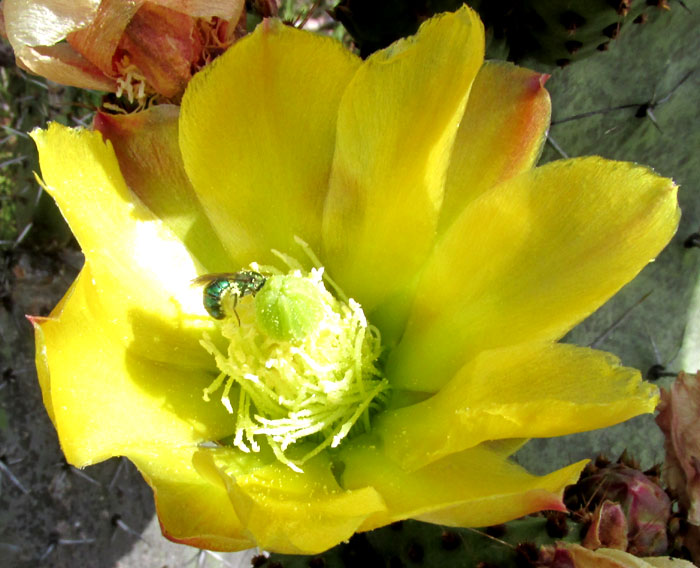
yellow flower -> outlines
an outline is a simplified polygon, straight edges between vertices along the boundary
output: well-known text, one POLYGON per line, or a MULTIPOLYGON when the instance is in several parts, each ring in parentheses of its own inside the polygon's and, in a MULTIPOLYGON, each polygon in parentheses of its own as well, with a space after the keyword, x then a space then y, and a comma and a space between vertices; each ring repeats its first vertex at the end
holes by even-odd
POLYGON ((465 9, 427 21, 416 35, 362 61, 333 41, 268 20, 191 81, 180 109, 164 105, 129 117, 98 116, 97 132, 53 126, 33 134, 39 148, 43 178, 73 230, 87 258, 82 273, 48 319, 35 318, 37 363, 45 403, 69 463, 82 467, 116 455, 129 456, 153 488, 163 532, 174 541, 227 551, 255 546, 286 553, 316 553, 353 535, 406 517, 453 526, 484 526, 547 508, 563 510, 561 490, 578 478, 582 462, 538 478, 507 459, 527 438, 556 436, 603 427, 655 409, 657 390, 609 354, 556 341, 638 273, 669 241, 679 221, 675 185, 643 167, 591 157, 557 162, 535 169, 551 112, 543 76, 505 63, 483 63, 483 27, 473 11, 465 9), (209 317, 193 279, 204 274, 243 271, 269 279, 271 287, 239 274, 224 282, 232 287, 208 306, 221 320, 209 317), (299 410, 320 401, 341 418, 330 426, 299 410), (274 413, 297 393, 288 421, 274 413), (340 375, 328 378, 327 370, 345 365, 340 375), (303 438, 302 421, 317 433, 303 438))

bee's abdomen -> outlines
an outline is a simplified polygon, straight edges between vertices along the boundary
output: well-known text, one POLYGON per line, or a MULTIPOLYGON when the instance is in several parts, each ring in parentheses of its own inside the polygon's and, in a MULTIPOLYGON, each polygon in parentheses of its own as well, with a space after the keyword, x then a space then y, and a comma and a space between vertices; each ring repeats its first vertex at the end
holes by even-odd
POLYGON ((203 303, 206 310, 214 319, 224 319, 225 315, 222 308, 222 297, 225 291, 229 289, 233 284, 229 280, 221 279, 212 282, 204 288, 203 295, 203 303))

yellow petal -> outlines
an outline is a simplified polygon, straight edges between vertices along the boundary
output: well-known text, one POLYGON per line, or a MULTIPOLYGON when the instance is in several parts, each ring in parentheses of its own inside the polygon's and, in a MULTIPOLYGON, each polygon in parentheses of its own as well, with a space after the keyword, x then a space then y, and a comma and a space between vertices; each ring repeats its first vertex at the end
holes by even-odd
POLYGON ((543 88, 548 76, 504 62, 486 61, 480 70, 472 87, 466 109, 458 130, 446 179, 445 197, 440 220, 441 227, 445 228, 455 219, 467 204, 493 186, 533 167, 541 151, 549 124, 551 108, 549 93, 543 88))
POLYGON ((424 271, 404 337, 388 362, 388 373, 395 386, 432 393, 445 384, 460 367, 481 351, 519 343, 556 339, 589 314, 638 273, 664 247, 676 230, 679 217, 675 183, 656 175, 648 169, 633 164, 590 157, 550 163, 500 184, 476 200, 458 217, 437 246, 424 271))
POLYGON ((244 550, 255 546, 255 542, 246 537, 242 526, 228 499, 226 487, 221 480, 209 478, 200 474, 193 465, 193 455, 199 450, 194 446, 178 448, 174 447, 145 446, 130 454, 130 459, 135 463, 154 492, 157 512, 164 536, 176 542, 204 549, 226 551, 244 550))
POLYGON ((657 388, 643 381, 638 370, 620 366, 618 359, 607 353, 565 344, 526 345, 483 352, 457 373, 455 377, 430 399, 415 405, 383 413, 377 417, 373 430, 385 440, 387 454, 404 468, 415 469, 449 454, 477 445, 484 441, 518 437, 551 437, 606 427, 645 412, 653 412, 658 400, 657 388))
POLYGON ((89 299, 97 316, 110 323, 109 333, 126 348, 156 361, 181 365, 185 368, 211 368, 211 359, 199 344, 203 330, 213 326, 202 305, 202 291, 192 286, 190 281, 203 271, 180 240, 127 188, 111 145, 103 142, 100 132, 73 130, 53 123, 48 130, 32 132, 38 147, 40 163, 47 190, 56 201, 82 248, 94 280, 89 299))
POLYGON ((482 62, 484 45, 483 26, 474 12, 466 7, 453 14, 445 14, 425 22, 414 37, 398 41, 387 49, 375 53, 366 60, 349 86, 342 100, 338 121, 338 134, 329 191, 323 219, 324 259, 334 279, 369 312, 390 294, 398 292, 408 285, 432 246, 443 196, 444 181, 454 140, 472 82, 482 62))
POLYGON ((143 111, 127 115, 118 115, 98 113, 95 118, 95 127, 113 146, 122 173, 128 186, 139 198, 185 245, 207 272, 223 272, 230 270, 232 261, 226 254, 205 213, 184 170, 178 142, 178 129, 179 107, 172 105, 159 105, 143 111))
POLYGON ((503 454, 486 446, 479 446, 444 458, 416 471, 407 472, 383 454, 376 445, 357 443, 340 450, 344 461, 343 486, 350 490, 373 486, 386 503, 387 510, 378 512, 366 520, 360 530, 369 530, 402 519, 411 518, 444 525, 477 527, 501 523, 537 511, 547 509, 566 510, 561 500, 564 487, 576 481, 587 461, 577 463, 542 477, 534 476, 505 458, 503 454))
POLYGON ((267 20, 251 35, 238 42, 216 61, 193 78, 183 98, 180 131, 180 142, 186 170, 208 215, 231 257, 238 260, 235 270, 253 261, 272 262, 271 247, 287 252, 295 247, 293 238, 296 234, 319 251, 321 209, 327 188, 335 136, 335 124, 339 99, 360 62, 338 42, 288 27, 276 20, 267 20))
POLYGON ((331 470, 331 464, 327 454, 323 453, 305 463, 303 473, 294 472, 287 466, 275 460, 267 465, 258 463, 251 467, 250 462, 254 456, 241 455, 240 450, 218 449, 213 452, 204 450, 200 456, 200 465, 207 458, 216 469, 228 488, 230 498, 243 525, 259 546, 265 550, 290 554, 313 554, 322 552, 351 537, 367 517, 384 509, 384 503, 375 490, 369 487, 362 487, 355 490, 345 490, 339 486, 331 470))
POLYGON ((135 353, 113 336, 112 323, 101 313, 99 301, 95 301, 95 285, 88 261, 77 280, 49 318, 34 318, 37 347, 37 364, 44 400, 58 432, 60 443, 68 461, 80 468, 115 455, 130 455, 145 446, 158 445, 164 448, 220 438, 232 432, 233 422, 221 403, 202 401, 203 390, 214 378, 205 372, 174 365, 153 362, 135 353))

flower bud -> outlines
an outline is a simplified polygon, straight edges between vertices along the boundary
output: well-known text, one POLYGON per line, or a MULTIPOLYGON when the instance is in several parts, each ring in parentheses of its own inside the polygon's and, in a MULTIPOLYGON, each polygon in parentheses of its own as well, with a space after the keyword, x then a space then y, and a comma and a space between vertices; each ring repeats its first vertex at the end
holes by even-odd
MULTIPOLYGON (((624 512, 627 528, 627 551, 640 556, 661 554, 667 550, 668 544, 666 526, 671 514, 671 505, 669 497, 660 486, 642 472, 621 463, 614 463, 599 468, 579 481, 576 487, 584 501, 592 508, 597 508, 601 503, 608 502, 609 504, 593 513, 601 525, 611 525, 598 536, 610 542, 601 542, 607 546, 622 546, 618 533, 621 527, 612 527, 620 523, 616 513, 624 512), (613 508, 612 504, 619 504, 619 509, 613 508)), ((597 540, 592 532, 589 544, 597 540)), ((593 530, 601 529, 593 524, 593 530)))

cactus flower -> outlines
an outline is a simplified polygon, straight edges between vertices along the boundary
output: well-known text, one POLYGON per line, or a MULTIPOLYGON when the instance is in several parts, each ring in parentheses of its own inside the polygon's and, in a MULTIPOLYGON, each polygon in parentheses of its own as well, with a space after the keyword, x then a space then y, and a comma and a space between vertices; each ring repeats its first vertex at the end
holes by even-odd
POLYGON ((245 30, 237 29, 239 22, 245 23, 244 0, 217 0, 206 2, 174 2, 170 0, 141 0, 126 2, 119 0, 77 0, 71 3, 60 0, 6 0, 1 7, 7 36, 14 50, 18 64, 29 71, 59 83, 85 88, 116 92, 118 96, 126 95, 130 101, 154 94, 178 101, 193 73, 231 45, 245 30))
POLYGON ((543 509, 563 510, 562 489, 578 478, 583 462, 537 477, 508 459, 527 438, 556 436, 604 427, 655 409, 657 390, 610 354, 557 341, 640 271, 669 242, 679 219, 674 183, 641 166, 589 157, 534 167, 548 128, 550 106, 542 75, 504 63, 483 63, 484 29, 474 12, 466 8, 424 22, 418 33, 362 61, 335 41, 267 20, 192 79, 178 108, 164 104, 129 116, 98 115, 94 131, 56 126, 34 132, 45 186, 57 202, 85 253, 85 266, 65 297, 47 318, 34 317, 38 372, 45 403, 68 461, 79 468, 121 454, 133 461, 153 488, 163 533, 174 541, 223 551, 259 546, 284 553, 317 553, 361 532, 409 517, 450 526, 487 526, 543 509))

